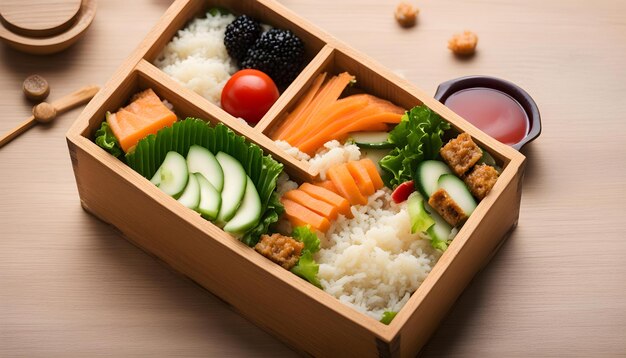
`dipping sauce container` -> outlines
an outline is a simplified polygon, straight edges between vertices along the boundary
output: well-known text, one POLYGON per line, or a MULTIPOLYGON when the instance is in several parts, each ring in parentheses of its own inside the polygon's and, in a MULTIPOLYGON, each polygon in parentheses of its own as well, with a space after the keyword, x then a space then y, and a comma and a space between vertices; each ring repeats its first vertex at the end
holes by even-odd
POLYGON ((483 76, 470 76, 451 80, 443 83, 438 87, 435 98, 483 131, 501 142, 510 145, 517 150, 521 149, 524 145, 538 137, 541 131, 541 124, 539 111, 537 105, 528 93, 513 83, 498 78, 483 76))

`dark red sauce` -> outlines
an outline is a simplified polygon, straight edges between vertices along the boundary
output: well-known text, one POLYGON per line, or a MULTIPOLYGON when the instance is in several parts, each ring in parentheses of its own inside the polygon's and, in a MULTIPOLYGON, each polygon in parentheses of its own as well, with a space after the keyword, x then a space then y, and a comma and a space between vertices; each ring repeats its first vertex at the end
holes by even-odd
POLYGON ((514 99, 508 95, 495 89, 478 87, 462 90, 453 94, 446 99, 445 105, 464 118, 494 138, 505 144, 512 145, 518 143, 528 134, 529 128, 529 120, 527 114, 519 103, 514 99))

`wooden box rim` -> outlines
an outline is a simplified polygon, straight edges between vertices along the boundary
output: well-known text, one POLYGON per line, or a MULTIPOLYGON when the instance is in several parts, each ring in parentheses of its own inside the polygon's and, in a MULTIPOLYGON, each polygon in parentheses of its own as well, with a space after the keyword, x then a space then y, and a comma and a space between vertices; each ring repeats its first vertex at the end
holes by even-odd
MULTIPOLYGON (((504 164, 504 169, 490 195, 480 202, 478 207, 423 282, 388 326, 343 304, 337 299, 271 262, 210 223, 182 207, 175 206, 175 200, 164 194, 148 181, 121 161, 111 156, 96 145, 91 139, 87 138, 90 121, 119 87, 123 81, 137 71, 152 77, 160 77, 154 74, 150 64, 144 59, 158 38, 170 24, 170 20, 184 8, 197 0, 176 0, 168 9, 133 53, 122 64, 102 89, 86 107, 67 132, 67 140, 91 155, 96 160, 151 197, 157 204, 162 206, 188 224, 197 227, 214 240, 243 256, 260 268, 280 278, 282 282, 311 297, 325 306, 362 327, 386 342, 391 342, 398 334, 406 322, 430 291, 436 281, 440 279, 448 267, 463 250, 470 233, 476 228, 502 192, 512 181, 524 164, 525 158, 522 154, 490 137, 460 117, 420 89, 332 36, 320 30, 273 0, 257 0, 257 2, 290 19, 323 40, 330 49, 337 49, 352 57, 367 67, 389 79, 401 90, 409 93, 440 115, 460 131, 467 132, 485 149, 504 164)), ((255 135, 255 129, 233 121, 222 113, 195 98, 190 98, 192 104, 239 132, 249 133, 252 140, 258 140, 255 135)), ((269 153, 276 157, 276 153, 266 149, 269 153)), ((300 169, 306 172, 306 166, 300 169)))

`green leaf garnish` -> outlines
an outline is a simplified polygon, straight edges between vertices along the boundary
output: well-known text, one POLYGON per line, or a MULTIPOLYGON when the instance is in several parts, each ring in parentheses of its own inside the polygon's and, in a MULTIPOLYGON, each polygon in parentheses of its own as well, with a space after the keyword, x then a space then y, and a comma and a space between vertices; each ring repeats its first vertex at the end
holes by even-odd
POLYGON ((258 224, 244 233, 240 240, 250 246, 254 246, 258 241, 261 235, 267 233, 269 225, 277 221, 279 213, 283 210, 282 205, 274 193, 278 176, 282 171, 283 165, 274 160, 270 155, 263 155, 262 149, 255 144, 248 142, 245 137, 235 134, 231 129, 220 123, 214 126, 202 120, 194 118, 187 118, 161 130, 155 135, 150 135, 139 141, 134 151, 126 154, 126 160, 129 166, 147 179, 152 177, 163 161, 168 151, 175 151, 186 157, 190 147, 194 145, 200 145, 215 153, 222 151, 232 156, 240 162, 256 187, 263 205, 261 218, 258 224))

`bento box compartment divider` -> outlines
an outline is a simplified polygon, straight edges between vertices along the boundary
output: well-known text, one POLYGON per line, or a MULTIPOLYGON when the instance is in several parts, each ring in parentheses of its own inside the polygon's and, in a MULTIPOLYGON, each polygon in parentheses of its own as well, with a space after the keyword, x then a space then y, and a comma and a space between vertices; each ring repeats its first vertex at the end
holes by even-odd
POLYGON ((164 94, 164 99, 172 98, 177 102, 185 104, 183 108, 179 108, 179 113, 195 113, 200 119, 207 120, 214 124, 222 123, 231 129, 236 133, 244 136, 250 141, 260 146, 266 153, 271 155, 277 160, 285 165, 285 169, 291 177, 301 180, 312 180, 314 176, 309 173, 309 168, 308 163, 301 162, 283 151, 270 139, 250 126, 242 120, 235 118, 193 91, 184 87, 166 74, 147 61, 143 60, 137 64, 136 69, 141 76, 149 79, 153 86, 159 89, 164 94))
POLYGON ((276 120, 286 115, 286 111, 294 106, 294 103, 298 101, 315 79, 316 75, 323 71, 324 69, 333 58, 334 49, 331 45, 326 45, 301 72, 298 76, 281 95, 277 101, 254 128, 260 133, 269 134, 276 120))

